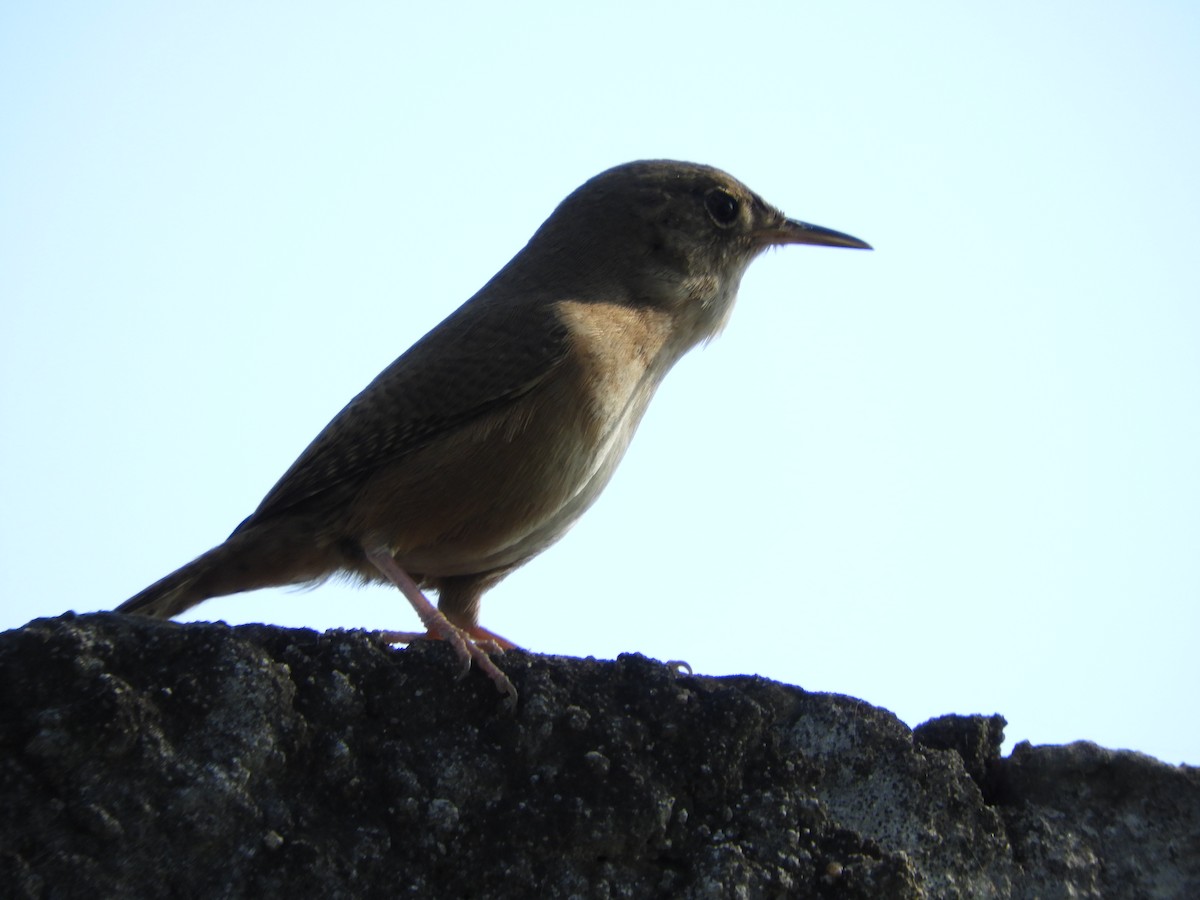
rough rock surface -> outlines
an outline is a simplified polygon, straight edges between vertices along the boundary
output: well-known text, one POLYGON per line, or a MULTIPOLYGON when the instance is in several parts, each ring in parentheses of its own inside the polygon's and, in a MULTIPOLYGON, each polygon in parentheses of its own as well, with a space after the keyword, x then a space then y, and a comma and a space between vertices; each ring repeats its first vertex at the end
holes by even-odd
POLYGON ((514 714, 479 674, 455 681, 456 661, 441 643, 393 651, 364 633, 167 623, 109 614, 37 620, 0 638, 0 895, 20 897, 623 898, 1200 897, 1200 771, 1085 743, 1056 747, 1021 746, 1001 759, 1002 718, 945 716, 912 731, 886 711, 848 697, 813 693, 752 677, 696 678, 635 655, 608 662, 507 653, 501 663, 522 694, 514 714))

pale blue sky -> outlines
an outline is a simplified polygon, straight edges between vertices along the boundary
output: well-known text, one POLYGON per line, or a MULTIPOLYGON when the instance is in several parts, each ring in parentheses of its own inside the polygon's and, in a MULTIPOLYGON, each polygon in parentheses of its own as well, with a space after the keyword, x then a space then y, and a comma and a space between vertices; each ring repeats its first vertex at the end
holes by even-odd
MULTIPOLYGON (((0 628, 64 611, 108 608, 225 537, 329 418, 386 364, 471 294, 518 249, 563 196, 597 171, 630 159, 664 156, 720 165, 792 215, 870 240, 876 253, 787 247, 753 264, 727 332, 669 376, 607 493, 567 538, 485 597, 483 624, 535 651, 608 658, 626 650, 689 661, 701 674, 753 673, 886 706, 912 725, 939 713, 1003 712, 1011 739, 1053 744, 1079 738, 1200 764, 1200 284, 1200 7, 1192 3, 641 3, 578 11, 562 4, 340 4, 6 3, 0 13, 0 423, 0 628)), ((328 584, 308 593, 274 591, 207 602, 189 616, 313 627, 416 628, 416 619, 396 592, 328 584)))

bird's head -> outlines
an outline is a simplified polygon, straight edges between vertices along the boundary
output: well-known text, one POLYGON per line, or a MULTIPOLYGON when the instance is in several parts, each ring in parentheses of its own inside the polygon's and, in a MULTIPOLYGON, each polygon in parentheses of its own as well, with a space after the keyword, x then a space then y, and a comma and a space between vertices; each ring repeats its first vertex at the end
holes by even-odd
POLYGON ((574 284, 555 284, 553 291, 606 303, 622 298, 622 302, 667 310, 688 345, 713 337, 723 326, 731 310, 742 275, 751 261, 767 247, 794 244, 871 249, 865 242, 846 234, 789 218, 732 176, 716 168, 692 163, 657 160, 626 163, 594 176, 565 199, 533 237, 524 253, 539 258, 538 270, 571 279, 574 284))

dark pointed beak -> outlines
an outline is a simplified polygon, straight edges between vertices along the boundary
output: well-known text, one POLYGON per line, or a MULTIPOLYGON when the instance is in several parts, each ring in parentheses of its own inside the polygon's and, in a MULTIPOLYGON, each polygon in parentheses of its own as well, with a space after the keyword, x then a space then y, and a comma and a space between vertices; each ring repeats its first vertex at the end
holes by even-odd
POLYGON ((779 225, 762 230, 759 234, 765 243, 770 245, 803 244, 872 250, 871 246, 862 240, 841 232, 793 219, 785 219, 779 225))

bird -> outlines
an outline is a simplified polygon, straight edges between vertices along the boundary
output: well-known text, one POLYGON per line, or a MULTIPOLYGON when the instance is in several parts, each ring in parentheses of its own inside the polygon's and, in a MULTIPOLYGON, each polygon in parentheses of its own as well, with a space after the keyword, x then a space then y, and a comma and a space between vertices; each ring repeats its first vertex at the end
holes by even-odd
POLYGON ((489 588, 561 538, 598 496, 615 470, 663 377, 687 351, 719 334, 730 315, 744 271, 765 249, 792 243, 872 250, 859 238, 787 217, 731 175, 711 166, 670 160, 644 160, 617 165, 593 177, 567 196, 512 259, 482 288, 389 365, 335 416, 226 540, 123 602, 117 611, 168 619, 209 598, 274 586, 317 584, 336 575, 395 585, 414 607, 426 632, 380 632, 391 644, 427 636, 450 641, 466 674, 474 662, 515 706, 517 690, 491 657, 517 645, 479 625, 480 600, 489 588), (437 592, 436 608, 424 591, 437 592))

